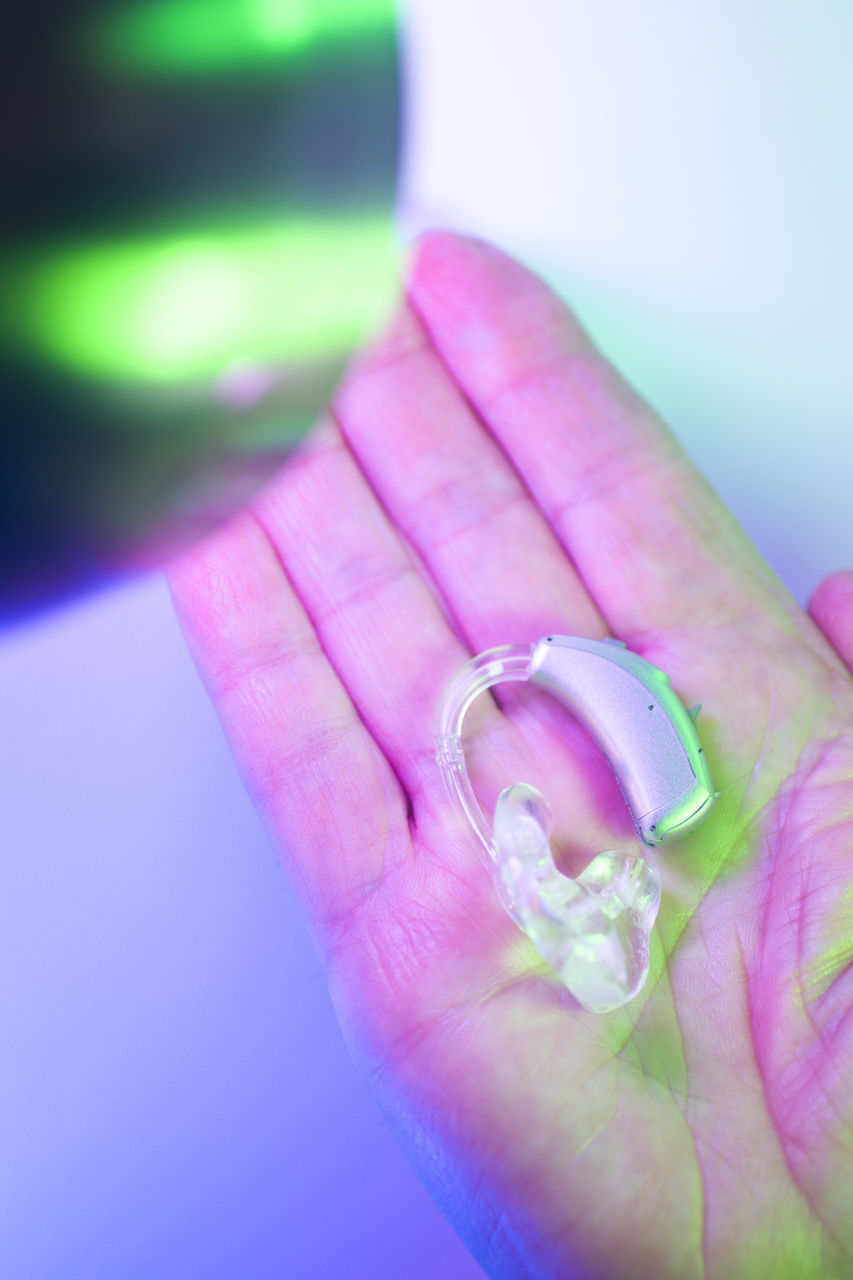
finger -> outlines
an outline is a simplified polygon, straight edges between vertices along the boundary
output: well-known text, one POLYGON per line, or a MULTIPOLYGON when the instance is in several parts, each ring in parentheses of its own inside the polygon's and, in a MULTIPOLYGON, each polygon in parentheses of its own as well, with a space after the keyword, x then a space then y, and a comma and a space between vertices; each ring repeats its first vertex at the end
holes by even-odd
POLYGON ((558 541, 498 444, 476 417, 447 372, 413 311, 405 303, 381 338, 356 362, 335 400, 336 415, 352 451, 386 510, 422 558, 473 651, 558 631, 595 637, 605 635, 605 625, 558 541))
POLYGON ((811 596, 807 611, 849 669, 853 672, 853 570, 841 570, 831 574, 820 583, 811 596))
POLYGON ((508 454, 574 561, 586 587, 615 633, 630 641, 631 633, 653 628, 726 621, 754 611, 756 597, 788 611, 794 603, 671 434, 595 349, 572 315, 544 283, 506 255, 482 243, 436 232, 426 234, 414 246, 409 273, 409 295, 447 366, 508 454))
POLYGON ((319 645, 316 634, 261 527, 249 513, 242 513, 171 567, 169 577, 177 612, 198 668, 216 706, 237 763, 271 828, 310 917, 320 923, 341 919, 385 871, 386 850, 403 849, 408 832, 405 799, 392 770, 359 718, 352 702, 319 645))
POLYGON ((254 503, 254 510, 281 559, 322 646, 367 727, 396 772, 413 804, 440 793, 440 779, 435 759, 434 732, 439 695, 454 673, 470 656, 445 619, 435 597, 356 464, 336 424, 330 420, 317 429, 254 503))

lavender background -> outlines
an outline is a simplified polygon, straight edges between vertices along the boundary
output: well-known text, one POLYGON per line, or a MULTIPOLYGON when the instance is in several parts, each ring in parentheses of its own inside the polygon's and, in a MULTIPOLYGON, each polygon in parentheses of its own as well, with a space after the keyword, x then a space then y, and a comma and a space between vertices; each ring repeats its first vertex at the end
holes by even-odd
MULTIPOLYGON (((177 630, 162 578, 154 575, 0 635, 0 1274, 6 1280, 320 1280, 347 1277, 465 1280, 482 1275, 433 1205, 387 1131, 340 1040, 314 954, 281 870, 249 804, 177 630)), ((853 200, 853 13, 831 0, 678 1, 570 0, 411 0, 405 7, 409 111, 399 215, 401 239, 434 222, 489 235, 551 274, 609 352, 655 402, 801 602, 824 573, 853 561, 850 358, 853 200)))

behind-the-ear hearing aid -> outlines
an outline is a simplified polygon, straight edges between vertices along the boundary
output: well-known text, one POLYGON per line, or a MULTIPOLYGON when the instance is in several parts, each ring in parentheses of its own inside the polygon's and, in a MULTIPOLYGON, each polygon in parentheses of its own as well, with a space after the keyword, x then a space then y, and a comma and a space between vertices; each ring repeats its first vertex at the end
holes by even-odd
POLYGON ((601 641, 554 635, 530 645, 502 646, 479 655, 460 671, 448 689, 440 713, 436 742, 438 758, 450 795, 475 832, 505 908, 581 1004, 591 1012, 605 1012, 626 1004, 644 986, 649 966, 649 940, 660 902, 659 874, 642 856, 614 851, 598 854, 576 879, 557 871, 549 842, 552 812, 539 790, 520 782, 501 792, 491 828, 476 799, 466 767, 461 736, 463 719, 474 698, 492 686, 511 681, 528 681, 545 689, 570 709, 601 748, 616 777, 641 840, 651 847, 683 836, 706 815, 716 797, 695 725, 698 706, 688 712, 673 690, 667 675, 613 638, 601 641))

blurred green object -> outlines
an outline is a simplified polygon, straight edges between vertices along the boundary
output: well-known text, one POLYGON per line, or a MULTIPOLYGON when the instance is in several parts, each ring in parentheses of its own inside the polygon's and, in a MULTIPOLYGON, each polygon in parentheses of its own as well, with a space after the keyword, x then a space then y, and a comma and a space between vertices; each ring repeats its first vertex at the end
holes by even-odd
POLYGON ((25 347, 71 373, 94 379, 170 383, 216 376, 236 354, 246 359, 289 363, 314 359, 356 341, 388 282, 388 218, 287 219, 262 224, 83 245, 42 253, 17 277, 17 327, 25 347))
POLYGON ((390 24, 388 0, 331 0, 317 5, 310 0, 143 0, 136 4, 102 11, 84 32, 82 46, 106 67, 159 74, 189 74, 255 66, 297 55, 321 41, 345 37, 363 38, 373 32, 384 33, 390 24))
POLYGON ((0 165, 5 193, 0 212, 0 407, 5 459, 0 475, 0 611, 6 619, 158 562, 226 516, 250 496, 305 432, 333 389, 353 346, 382 320, 397 283, 392 209, 399 149, 400 92, 394 6, 386 0, 142 0, 126 3, 33 0, 25 13, 12 17, 0 53, 0 165))

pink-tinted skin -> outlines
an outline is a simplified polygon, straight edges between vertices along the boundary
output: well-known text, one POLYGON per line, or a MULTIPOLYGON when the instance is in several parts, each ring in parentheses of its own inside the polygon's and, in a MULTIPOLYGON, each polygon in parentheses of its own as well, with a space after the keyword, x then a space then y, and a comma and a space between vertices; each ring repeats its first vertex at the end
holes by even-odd
MULTIPOLYGON (((406 300, 380 340, 356 360, 327 417, 254 504, 173 568, 173 591, 189 641, 243 771, 311 919, 344 1033, 428 1187, 490 1276, 563 1278, 836 1277, 853 1275, 853 678, 853 575, 836 575, 816 591, 811 617, 798 607, 663 425, 594 348, 562 303, 525 268, 486 244, 434 231, 419 239, 408 258, 406 300), (553 632, 616 637, 666 671, 686 705, 703 702, 699 728, 721 796, 708 820, 684 841, 654 856, 665 886, 646 991, 609 1016, 586 1015, 552 978, 501 907, 468 833, 450 811, 432 753, 435 714, 442 688, 471 653, 553 632)), ((570 871, 604 848, 640 848, 606 763, 561 708, 529 690, 510 690, 471 709, 471 768, 484 805, 516 779, 538 785, 557 810, 556 842, 570 871)))

